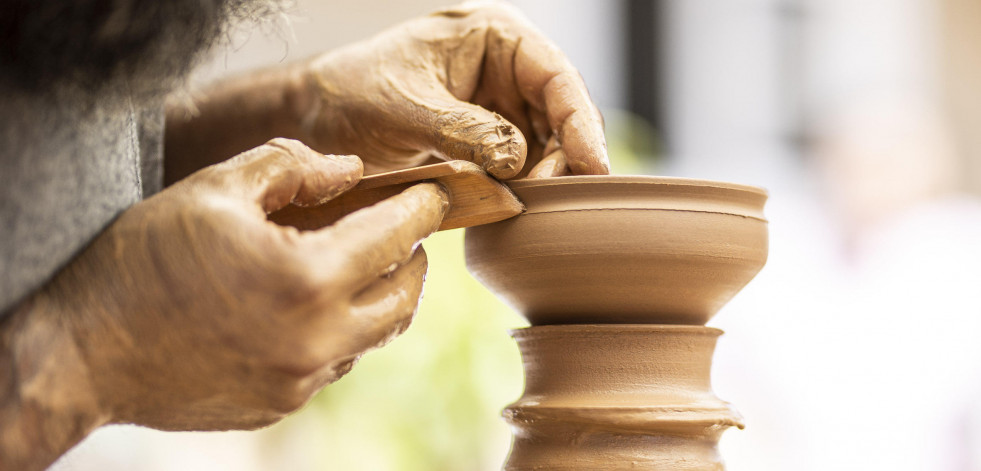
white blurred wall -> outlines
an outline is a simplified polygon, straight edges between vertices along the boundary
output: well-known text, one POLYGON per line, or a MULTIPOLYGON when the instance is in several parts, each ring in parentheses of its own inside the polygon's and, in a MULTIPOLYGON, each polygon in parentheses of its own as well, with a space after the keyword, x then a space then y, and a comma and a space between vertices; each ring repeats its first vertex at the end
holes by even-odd
POLYGON ((665 135, 673 163, 668 173, 692 177, 729 180, 772 187, 782 184, 795 151, 789 147, 787 121, 781 101, 783 93, 781 62, 785 38, 781 36, 776 0, 737 0, 721 2, 712 0, 667 0, 664 24, 666 123, 665 135))
POLYGON ((951 175, 961 171, 941 90, 938 3, 928 0, 740 0, 736 1, 672 0, 669 17, 669 135, 678 159, 676 173, 760 184, 769 188, 770 258, 762 273, 712 323, 728 332, 720 341, 714 372, 716 390, 746 415, 747 430, 726 432, 722 450, 731 470, 979 470, 979 408, 974 399, 981 393, 981 349, 975 339, 981 312, 981 203, 957 192, 951 175), (789 140, 795 125, 807 139, 806 147, 789 140))
POLYGON ((593 99, 601 109, 624 108, 626 103, 624 72, 626 59, 624 42, 623 5, 621 1, 599 0, 512 0, 513 4, 517 5, 542 31, 562 49, 581 73, 593 99))

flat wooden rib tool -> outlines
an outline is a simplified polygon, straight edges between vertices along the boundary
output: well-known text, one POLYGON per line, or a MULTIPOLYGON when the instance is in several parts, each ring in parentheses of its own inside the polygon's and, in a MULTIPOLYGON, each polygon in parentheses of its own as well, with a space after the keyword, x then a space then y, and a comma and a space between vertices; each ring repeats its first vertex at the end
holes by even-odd
POLYGON ((330 225, 349 213, 372 205, 397 194, 415 184, 427 181, 437 181, 446 188, 449 194, 450 208, 438 230, 445 230, 479 225, 495 222, 515 216, 523 212, 524 206, 507 187, 491 177, 478 165, 465 161, 452 161, 390 172, 365 177, 353 188, 322 205, 311 207, 288 206, 269 215, 270 221, 304 230, 314 230, 330 225))

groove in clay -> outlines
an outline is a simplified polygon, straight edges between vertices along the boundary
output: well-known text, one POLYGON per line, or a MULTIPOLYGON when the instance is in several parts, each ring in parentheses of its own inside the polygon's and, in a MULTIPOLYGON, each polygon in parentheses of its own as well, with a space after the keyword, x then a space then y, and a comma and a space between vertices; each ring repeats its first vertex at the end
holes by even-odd
POLYGON ((667 210, 710 212, 755 218, 766 222, 762 209, 767 196, 765 190, 743 185, 668 177, 626 176, 576 176, 559 178, 514 181, 507 183, 510 188, 525 199, 535 201, 534 207, 528 207, 526 213, 587 210, 632 209, 651 209, 651 201, 657 201, 657 208, 667 210))

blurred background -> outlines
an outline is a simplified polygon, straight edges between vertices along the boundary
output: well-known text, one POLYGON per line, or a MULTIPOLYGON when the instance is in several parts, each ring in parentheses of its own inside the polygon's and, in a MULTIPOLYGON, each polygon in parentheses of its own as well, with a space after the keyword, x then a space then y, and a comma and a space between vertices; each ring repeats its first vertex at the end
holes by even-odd
MULTIPOLYGON (((719 396, 735 404, 746 418, 747 430, 726 432, 721 446, 730 470, 981 470, 981 138, 981 3, 974 0, 522 0, 514 2, 572 58, 605 116, 614 172, 718 179, 763 186, 770 191, 771 250, 768 265, 710 324, 725 330, 716 355, 714 383, 719 396)), ((163 433, 132 427, 111 427, 100 430, 55 466, 60 470, 495 470, 504 462, 510 437, 499 410, 519 396, 522 385, 519 353, 506 332, 525 323, 473 281, 464 270, 460 230, 429 238, 430 272, 420 313, 407 333, 384 349, 368 354, 350 374, 324 390, 308 407, 278 425, 256 433, 163 433)), ((389 26, 447 4, 445 0, 299 0, 296 13, 275 28, 239 35, 195 76, 198 84, 253 68, 295 60, 369 36, 389 26)))

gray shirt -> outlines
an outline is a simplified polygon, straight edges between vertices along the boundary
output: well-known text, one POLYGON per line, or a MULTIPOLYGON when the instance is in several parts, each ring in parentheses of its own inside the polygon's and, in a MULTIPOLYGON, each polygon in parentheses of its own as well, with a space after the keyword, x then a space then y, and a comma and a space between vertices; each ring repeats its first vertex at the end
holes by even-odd
POLYGON ((0 88, 0 255, 0 318, 22 300, 41 287, 87 245, 125 209, 162 187, 162 139, 164 119, 162 103, 156 102, 148 106, 137 103, 126 90, 117 90, 95 99, 79 99, 77 94, 65 92, 57 96, 35 96, 0 88))

